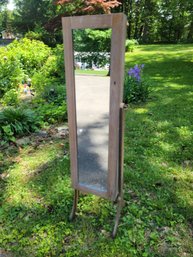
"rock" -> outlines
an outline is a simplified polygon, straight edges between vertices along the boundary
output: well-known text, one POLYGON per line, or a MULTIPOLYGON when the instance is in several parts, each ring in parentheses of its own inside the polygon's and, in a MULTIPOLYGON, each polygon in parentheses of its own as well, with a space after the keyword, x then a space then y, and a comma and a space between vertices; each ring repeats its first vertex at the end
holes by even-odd
POLYGON ((41 131, 41 130, 37 132, 34 134, 40 137, 47 137, 48 135, 47 131, 41 131))
POLYGON ((18 146, 22 146, 30 144, 30 140, 31 141, 29 137, 24 137, 16 140, 16 143, 18 146))
POLYGON ((0 257, 11 257, 14 256, 10 253, 2 249, 0 249, 0 257))
MULTIPOLYGON (((0 178, 3 180, 7 179, 9 176, 9 174, 5 172, 5 173, 0 174, 0 178)), ((1 257, 1 256, 0 255, 0 257, 1 257)))
POLYGON ((168 167, 168 164, 166 162, 162 162, 161 165, 164 167, 168 167))
POLYGON ((66 126, 61 126, 57 128, 56 127, 57 133, 51 136, 54 138, 60 138, 58 139, 62 138, 65 138, 68 134, 68 127, 66 126))
POLYGON ((49 128, 48 132, 49 136, 51 136, 57 133, 59 131, 55 128, 51 127, 52 128, 49 128))
POLYGON ((54 135, 52 135, 52 137, 58 139, 65 138, 68 133, 57 133, 54 135))
POLYGON ((56 128, 59 134, 60 133, 68 131, 68 127, 66 126, 61 126, 56 128))
POLYGON ((183 168, 187 168, 191 167, 192 162, 189 160, 185 160, 182 164, 183 168))

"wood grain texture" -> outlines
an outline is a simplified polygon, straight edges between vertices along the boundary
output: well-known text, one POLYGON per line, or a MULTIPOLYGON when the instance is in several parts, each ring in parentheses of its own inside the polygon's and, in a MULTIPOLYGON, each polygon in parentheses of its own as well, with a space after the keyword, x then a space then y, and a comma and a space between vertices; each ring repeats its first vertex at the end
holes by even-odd
POLYGON ((125 48, 126 28, 126 16, 122 14, 114 14, 112 22, 112 31, 111 54, 111 71, 110 94, 110 105, 109 138, 109 161, 108 184, 108 188, 109 198, 114 202, 119 192, 119 188, 118 184, 119 178, 119 143, 120 145, 119 139, 120 139, 119 135, 120 131, 119 132, 120 124, 120 106, 122 102, 123 94, 124 65, 125 48))
POLYGON ((122 200, 123 200, 123 190, 124 178, 123 174, 124 168, 124 138, 125 120, 125 112, 124 103, 121 103, 120 110, 120 140, 119 157, 120 162, 119 165, 119 194, 122 200))
POLYGON ((71 176, 72 181, 72 185, 75 189, 76 188, 78 183, 78 174, 77 153, 77 137, 76 110, 76 100, 75 85, 74 64, 73 46, 72 37, 72 33, 70 19, 62 18, 63 34, 64 50, 65 70, 66 84, 67 96, 68 118, 69 133, 70 151, 71 176))
POLYGON ((112 24, 112 15, 111 15, 105 14, 107 15, 93 15, 81 16, 69 17, 69 18, 71 22, 71 28, 73 29, 77 29, 94 28, 111 28, 112 24))

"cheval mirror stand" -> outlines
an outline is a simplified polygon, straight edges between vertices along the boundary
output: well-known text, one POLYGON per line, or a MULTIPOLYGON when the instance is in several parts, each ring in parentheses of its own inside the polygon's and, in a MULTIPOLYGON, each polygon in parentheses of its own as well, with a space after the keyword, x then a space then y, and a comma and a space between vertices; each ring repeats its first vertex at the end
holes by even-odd
POLYGON ((124 71, 125 48, 126 26, 126 16, 120 12, 115 14, 93 15, 66 17, 62 18, 63 33, 65 68, 68 114, 70 152, 71 174, 72 186, 74 189, 74 200, 72 210, 70 216, 70 220, 74 219, 76 213, 78 200, 80 192, 93 194, 108 199, 117 205, 117 211, 112 235, 113 239, 116 235, 122 208, 124 204, 123 195, 123 178, 124 140, 124 114, 123 93, 124 71), (73 41, 73 32, 79 30, 81 31, 87 29, 111 29, 110 64, 110 78, 106 76, 101 77, 89 75, 88 76, 78 75, 75 71, 75 51, 73 41))

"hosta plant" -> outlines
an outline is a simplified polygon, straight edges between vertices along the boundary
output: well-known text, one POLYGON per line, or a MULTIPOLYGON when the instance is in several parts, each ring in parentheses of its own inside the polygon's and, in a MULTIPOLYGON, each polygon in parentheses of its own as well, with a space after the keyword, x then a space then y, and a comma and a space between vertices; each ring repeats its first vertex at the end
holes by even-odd
POLYGON ((28 134, 37 130, 40 125, 40 121, 35 112, 29 109, 25 109, 21 107, 17 108, 10 107, 4 109, 0 111, 0 132, 1 140, 12 141, 14 141, 16 136, 20 136, 28 134))

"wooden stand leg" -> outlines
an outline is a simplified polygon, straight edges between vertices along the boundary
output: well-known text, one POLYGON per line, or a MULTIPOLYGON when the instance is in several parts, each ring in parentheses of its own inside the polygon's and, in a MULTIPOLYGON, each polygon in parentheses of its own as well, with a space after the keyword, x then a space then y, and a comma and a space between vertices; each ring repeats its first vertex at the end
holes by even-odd
POLYGON ((76 214, 78 199, 79 195, 79 191, 77 190, 75 190, 74 194, 74 198, 73 205, 70 216, 69 217, 70 222, 71 221, 74 220, 76 214))
POLYGON ((121 214, 121 211, 124 205, 124 200, 120 197, 118 197, 117 202, 117 211, 115 219, 115 223, 112 233, 112 238, 114 239, 116 236, 117 231, 120 218, 121 214))
POLYGON ((119 194, 117 200, 117 211, 115 219, 115 224, 112 233, 112 238, 115 238, 117 231, 122 209, 124 205, 123 192, 123 172, 124 154, 124 105, 122 102, 120 109, 120 120, 119 139, 119 177, 119 194))

